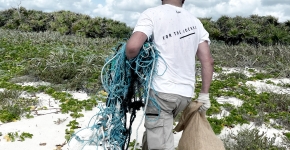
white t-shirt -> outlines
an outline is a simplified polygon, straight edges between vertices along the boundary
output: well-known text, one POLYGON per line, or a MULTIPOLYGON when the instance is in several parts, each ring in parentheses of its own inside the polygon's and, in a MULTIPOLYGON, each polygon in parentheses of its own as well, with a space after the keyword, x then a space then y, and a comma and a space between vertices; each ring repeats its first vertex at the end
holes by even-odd
POLYGON ((157 49, 160 53, 157 64, 157 74, 153 75, 152 88, 159 92, 176 94, 188 97, 194 97, 195 81, 195 58, 197 49, 199 43, 206 41, 210 42, 208 32, 204 28, 202 24, 199 20, 186 10, 182 8, 167 4, 145 10, 141 15, 135 27, 133 32, 139 31, 145 33, 148 37, 153 36, 153 41, 157 49))

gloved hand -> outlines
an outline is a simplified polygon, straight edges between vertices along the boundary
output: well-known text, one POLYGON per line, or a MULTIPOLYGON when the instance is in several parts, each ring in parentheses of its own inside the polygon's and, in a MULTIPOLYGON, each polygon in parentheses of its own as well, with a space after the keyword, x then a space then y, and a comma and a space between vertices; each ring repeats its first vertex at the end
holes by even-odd
POLYGON ((203 103, 204 104, 200 106, 199 111, 207 111, 211 106, 209 95, 209 93, 200 93, 199 96, 196 101, 201 102, 199 103, 203 103))

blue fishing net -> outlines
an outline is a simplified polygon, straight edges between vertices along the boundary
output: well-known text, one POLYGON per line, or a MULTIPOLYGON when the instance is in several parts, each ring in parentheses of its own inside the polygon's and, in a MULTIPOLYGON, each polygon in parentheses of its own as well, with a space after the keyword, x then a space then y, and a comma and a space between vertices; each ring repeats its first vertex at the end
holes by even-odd
POLYGON ((128 144, 129 146, 132 125, 136 116, 136 112, 142 108, 146 109, 148 101, 154 101, 153 103, 159 109, 157 104, 153 98, 149 98, 149 92, 153 75, 155 72, 155 65, 159 56, 158 52, 151 41, 146 41, 135 59, 127 60, 125 53, 126 47, 126 43, 124 42, 119 44, 114 50, 114 55, 108 58, 102 69, 102 84, 104 89, 108 94, 107 100, 105 105, 97 105, 100 111, 91 119, 89 125, 84 129, 89 129, 93 132, 86 140, 77 135, 84 130, 83 129, 75 133, 72 138, 76 139, 78 142, 82 143, 82 149, 88 145, 96 145, 96 149, 100 148, 114 150, 121 150, 128 149, 128 144), (127 117, 128 112, 130 117, 127 117))

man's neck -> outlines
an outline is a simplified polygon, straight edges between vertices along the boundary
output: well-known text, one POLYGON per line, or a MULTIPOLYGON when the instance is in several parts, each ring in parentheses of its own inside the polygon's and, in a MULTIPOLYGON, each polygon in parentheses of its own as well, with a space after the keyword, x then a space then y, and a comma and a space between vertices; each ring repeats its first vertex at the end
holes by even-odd
POLYGON ((162 5, 168 4, 179 7, 182 7, 182 3, 172 0, 163 0, 162 3, 162 5))

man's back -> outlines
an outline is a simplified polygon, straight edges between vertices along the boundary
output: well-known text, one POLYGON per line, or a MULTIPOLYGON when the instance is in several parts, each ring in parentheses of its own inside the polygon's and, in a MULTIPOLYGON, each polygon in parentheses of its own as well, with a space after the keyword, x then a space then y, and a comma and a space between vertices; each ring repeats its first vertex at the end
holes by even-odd
POLYGON ((189 97, 192 97, 194 92, 195 76, 195 57, 198 46, 199 43, 206 40, 209 41, 208 34, 204 29, 200 21, 190 13, 184 9, 180 7, 173 6, 173 5, 167 4, 148 9, 144 12, 142 14, 133 32, 140 31, 145 33, 148 37, 152 35, 154 39, 155 46, 160 52, 160 56, 157 67, 158 73, 153 79, 153 86, 156 91, 177 94, 189 97))

